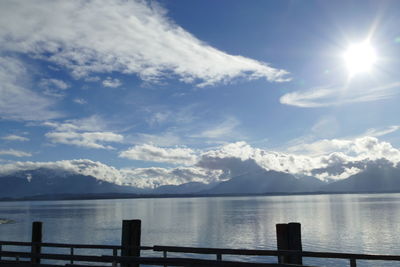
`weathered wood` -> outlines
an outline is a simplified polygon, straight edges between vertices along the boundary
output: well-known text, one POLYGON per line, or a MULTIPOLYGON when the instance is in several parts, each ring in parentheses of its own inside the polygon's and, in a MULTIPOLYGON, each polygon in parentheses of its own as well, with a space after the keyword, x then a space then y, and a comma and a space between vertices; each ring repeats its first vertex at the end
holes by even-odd
MULTIPOLYGON (((301 227, 300 223, 291 223, 287 224, 276 224, 277 247, 278 251, 287 250, 298 251, 302 251, 301 232, 301 227)), ((278 263, 302 264, 302 255, 298 253, 294 253, 290 255, 278 255, 278 263)))
MULTIPOLYGON (((163 258, 167 258, 167 251, 163 251, 163 258)), ((164 267, 168 267, 168 265, 164 265, 164 267)))
MULTIPOLYGON (((152 265, 157 265, 180 266, 202 266, 202 267, 206 266, 237 267, 254 267, 258 266, 263 267, 311 267, 313 266, 293 265, 282 264, 270 263, 255 263, 251 262, 229 261, 208 260, 204 259, 182 258, 165 258, 143 257, 119 257, 119 262, 140 262, 141 264, 152 265)), ((105 258, 109 258, 111 256, 102 256, 105 258)))
MULTIPOLYGON (((31 246, 31 253, 36 255, 41 253, 41 244, 40 244, 42 241, 42 222, 36 221, 32 223, 32 243, 36 243, 31 246)), ((40 262, 40 257, 36 256, 32 256, 34 257, 31 257, 31 263, 34 264, 39 264, 40 262)))
POLYGON ((215 248, 184 247, 174 246, 154 246, 152 250, 161 252, 163 251, 180 253, 207 254, 218 254, 235 255, 258 256, 268 256, 289 255, 293 254, 302 255, 303 257, 320 258, 330 258, 345 259, 349 259, 353 258, 363 260, 379 260, 396 261, 400 261, 400 255, 385 255, 363 254, 346 253, 332 252, 318 252, 302 251, 280 250, 281 251, 273 250, 266 250, 244 249, 237 249, 215 248))
MULTIPOLYGON (((288 224, 276 224, 276 231, 277 245, 277 249, 278 251, 285 250, 289 250, 289 229, 288 224)), ((278 258, 278 262, 281 263, 290 263, 290 259, 289 256, 285 255, 279 255, 278 258)))
MULTIPOLYGON (((122 256, 128 256, 139 257, 140 255, 141 230, 141 220, 123 220, 122 227, 121 248, 122 246, 121 255, 122 256)), ((137 264, 133 264, 127 263, 129 264, 124 264, 121 266, 126 267, 139 267, 139 265, 137 264)))
MULTIPOLYGON (((110 263, 117 262, 127 264, 137 264, 156 265, 161 266, 165 265, 172 266, 219 266, 254 267, 258 266, 263 267, 295 267, 300 265, 275 264, 273 263, 254 263, 235 261, 221 261, 200 259, 182 258, 171 258, 149 257, 129 257, 97 256, 75 255, 72 256, 68 254, 50 254, 42 253, 42 259, 59 260, 68 261, 72 260, 76 261, 100 263, 110 263)), ((25 252, 6 251, 2 252, 5 257, 15 257, 28 258, 33 254, 25 252)), ((306 267, 305 265, 300 267, 306 267)))
MULTIPOLYGON (((56 243, 51 243, 43 242, 39 244, 42 246, 40 247, 48 247, 69 248, 77 248, 98 249, 121 249, 121 246, 111 245, 102 245, 82 244, 76 244, 56 243)), ((9 241, 0 241, 0 245, 22 246, 32 246, 33 243, 31 242, 10 241, 9 241)), ((141 250, 150 250, 154 247, 146 246, 141 246, 141 250)))
POLYGON ((356 267, 357 266, 356 261, 357 260, 353 258, 351 259, 350 260, 350 267, 356 267))
MULTIPOLYGON (((301 224, 292 222, 288 224, 288 240, 289 250, 302 251, 301 229, 301 224)), ((294 264, 302 264, 302 259, 301 254, 295 254, 290 256, 290 258, 289 263, 294 264)))
MULTIPOLYGON (((388 255, 366 254, 345 253, 333 252, 325 252, 297 251, 283 250, 279 251, 275 250, 266 250, 244 249, 207 248, 189 247, 167 246, 156 246, 152 247, 148 246, 140 246, 147 250, 151 247, 153 251, 166 252, 177 252, 199 254, 218 254, 235 255, 258 256, 272 256, 296 254, 311 258, 320 258, 343 259, 367 260, 392 261, 400 261, 400 255, 388 255)), ((4 241, 0 241, 0 244, 16 246, 31 246, 38 243, 26 242, 4 241)), ((117 249, 121 246, 93 245, 82 245, 78 248, 115 248, 117 249)), ((63 243, 62 246, 58 246, 58 243, 39 243, 50 247, 65 247, 63 243), (55 244, 53 246, 49 244, 55 244)), ((0 252, 0 256, 6 256, 1 252, 6 252, 5 251, 0 252)))
MULTIPOLYGON (((70 248, 70 255, 73 256, 74 254, 74 248, 70 248)), ((74 262, 71 258, 70 263, 71 264, 75 263, 74 262)))

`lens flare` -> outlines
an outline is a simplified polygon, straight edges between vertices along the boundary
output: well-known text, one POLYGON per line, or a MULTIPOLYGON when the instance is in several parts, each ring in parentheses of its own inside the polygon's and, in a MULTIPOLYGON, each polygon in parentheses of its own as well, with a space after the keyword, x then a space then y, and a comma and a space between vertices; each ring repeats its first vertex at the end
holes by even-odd
POLYGON ((351 45, 346 51, 343 56, 350 74, 353 75, 357 73, 367 72, 371 71, 373 67, 377 60, 377 57, 374 49, 367 41, 362 43, 356 44, 351 45))

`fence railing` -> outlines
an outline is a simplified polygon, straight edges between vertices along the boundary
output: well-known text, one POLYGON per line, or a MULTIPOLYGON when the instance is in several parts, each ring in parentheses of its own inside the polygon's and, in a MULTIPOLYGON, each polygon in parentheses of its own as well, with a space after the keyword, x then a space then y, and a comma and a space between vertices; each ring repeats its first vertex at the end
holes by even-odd
POLYGON ((356 267, 358 260, 400 261, 400 255, 380 255, 345 253, 327 252, 318 252, 302 251, 301 244, 300 224, 296 223, 286 224, 287 226, 277 225, 277 247, 292 248, 294 243, 297 250, 289 249, 267 250, 189 247, 175 246, 141 246, 140 242, 141 230, 141 224, 139 220, 123 221, 121 245, 103 245, 81 244, 50 243, 42 242, 42 223, 34 222, 32 228, 32 242, 0 241, 0 265, 15 266, 58 266, 62 265, 71 266, 80 266, 77 262, 116 265, 127 267, 136 267, 140 265, 173 266, 241 266, 245 267, 260 266, 288 267, 301 266, 305 267, 302 263, 303 258, 340 259, 348 260, 350 267, 356 267), (226 260, 226 255, 243 256, 266 256, 277 257, 277 263, 250 262, 226 260), (110 250, 113 255, 82 255, 75 252, 81 249, 110 250), (69 253, 42 253, 42 247, 69 249, 69 253), (158 257, 146 257, 140 256, 141 252, 146 250, 163 253, 158 257), (10 246, 17 247, 31 247, 31 252, 4 250, 10 246), (168 257, 168 253, 192 254, 191 257, 168 257), (194 257, 193 254, 205 255, 215 255, 215 260, 194 257), (44 264, 44 260, 57 261, 58 264, 44 264))

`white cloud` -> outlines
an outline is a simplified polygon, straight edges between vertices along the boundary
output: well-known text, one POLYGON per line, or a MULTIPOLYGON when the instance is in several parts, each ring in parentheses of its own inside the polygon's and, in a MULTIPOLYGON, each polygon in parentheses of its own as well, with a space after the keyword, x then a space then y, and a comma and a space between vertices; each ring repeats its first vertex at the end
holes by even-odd
POLYGON ((194 167, 164 168, 157 168, 154 167, 150 168, 124 169, 121 171, 126 178, 127 183, 133 186, 144 188, 155 188, 159 186, 166 185, 178 185, 190 182, 201 182, 207 184, 220 181, 220 176, 222 173, 222 171, 216 170, 209 170, 201 168, 194 167))
POLYGON ((107 128, 107 123, 100 116, 96 115, 93 115, 88 117, 80 119, 76 119, 66 120, 61 123, 48 121, 50 122, 44 122, 43 125, 46 126, 55 128, 56 131, 102 131, 107 128))
POLYGON ((226 140, 230 138, 236 138, 240 137, 238 133, 235 130, 236 128, 240 123, 236 118, 232 117, 228 117, 220 123, 218 125, 212 126, 207 129, 206 129, 199 133, 193 134, 189 137, 196 138, 200 138, 209 139, 209 140, 205 140, 206 143, 210 143, 210 140, 214 140, 211 143, 226 143, 226 140), (221 139, 224 141, 219 141, 221 139))
POLYGON ((156 112, 150 116, 151 117, 147 119, 147 122, 152 126, 159 125, 163 123, 168 121, 169 120, 171 116, 171 112, 169 111, 166 111, 162 112, 156 112))
POLYGON ((97 82, 101 80, 102 79, 98 76, 88 76, 83 79, 87 82, 97 82))
POLYGON ((23 142, 25 141, 29 141, 29 138, 21 136, 15 135, 11 134, 13 135, 8 135, 1 138, 2 139, 8 141, 19 141, 23 142))
POLYGON ((378 137, 386 135, 394 132, 399 130, 400 128, 400 126, 398 125, 393 125, 391 126, 379 129, 372 128, 367 130, 362 136, 369 136, 378 137))
POLYGON ((145 1, 124 1, 120 0, 110 1, 57 1, 43 0, 31 1, 17 0, 1 2, 0 11, 0 46, 6 51, 11 51, 29 54, 68 68, 77 77, 84 77, 94 73, 110 73, 115 71, 129 74, 134 73, 139 75, 143 80, 152 81, 165 77, 177 76, 181 81, 188 83, 196 83, 198 87, 228 82, 236 78, 256 79, 265 78, 270 81, 286 81, 287 71, 274 68, 265 63, 238 55, 230 55, 201 41, 168 18, 165 10, 153 2, 150 4, 145 1))
POLYGON ((56 79, 52 78, 48 78, 50 79, 42 79, 39 84, 44 87, 55 87, 62 90, 65 90, 70 87, 67 83, 61 80, 56 79))
POLYGON ((77 160, 66 160, 51 162, 17 162, 0 165, 0 175, 8 175, 20 171, 24 171, 33 170, 39 168, 46 168, 55 170, 93 176, 101 180, 121 185, 127 185, 142 188, 154 188, 163 185, 177 185, 189 182, 198 182, 209 183, 218 181, 221 171, 215 170, 208 170, 196 167, 162 168, 148 168, 126 169, 117 169, 102 163, 85 159, 77 160))
POLYGON ((120 157, 136 160, 150 161, 157 162, 164 162, 168 163, 177 164, 191 165, 195 163, 197 158, 195 153, 192 149, 179 147, 173 148, 168 148, 158 147, 151 144, 144 144, 142 145, 137 145, 127 150, 120 153, 120 157))
POLYGON ((94 115, 87 118, 71 120, 67 120, 62 123, 54 122, 46 122, 42 125, 54 128, 56 130, 46 133, 45 136, 53 143, 58 143, 98 149, 115 149, 111 146, 105 144, 111 142, 120 143, 124 140, 123 136, 110 131, 104 131, 107 123, 98 116, 94 115))
POLYGON ((143 110, 150 115, 146 119, 146 120, 150 126, 159 126, 163 124, 172 124, 177 126, 188 125, 193 123, 199 117, 199 113, 201 113, 202 109, 199 104, 190 104, 192 105, 187 105, 183 107, 178 108, 161 106, 148 106, 143 110))
POLYGON ((115 78, 113 80, 111 77, 107 77, 106 79, 102 81, 103 86, 106 87, 116 88, 121 86, 122 84, 122 83, 119 79, 115 78))
POLYGON ((90 175, 102 180, 118 184, 123 184, 124 180, 119 170, 113 167, 97 162, 89 160, 81 159, 76 160, 65 160, 50 162, 34 162, 30 161, 22 162, 17 162, 0 165, 0 175, 7 175, 11 174, 15 172, 22 171, 32 170, 40 168, 46 168, 55 170, 64 171, 86 175, 90 175))
POLYGON ((157 146, 176 146, 182 144, 182 142, 181 138, 178 134, 171 132, 164 132, 166 133, 157 134, 153 134, 139 133, 132 137, 131 138, 132 143, 137 144, 150 143, 157 146))
MULTIPOLYGON (((85 159, 77 160, 67 160, 51 162, 19 162, 7 163, 0 165, 0 175, 6 175, 14 172, 42 168, 46 168, 93 176, 99 179, 121 185, 128 185, 143 188, 153 188, 167 184, 177 185, 189 182, 211 183, 225 180, 235 176, 263 169, 290 173, 294 175, 307 175, 316 177, 322 180, 331 179, 343 179, 363 171, 369 166, 378 165, 398 165, 400 161, 400 151, 386 142, 380 141, 374 137, 365 137, 352 140, 332 140, 332 147, 336 147, 335 152, 328 152, 323 155, 302 155, 265 150, 252 147, 244 142, 238 142, 225 145, 217 149, 207 151, 201 154, 194 166, 170 168, 155 168, 117 169, 102 163, 85 159)), ((181 151, 158 148, 153 146, 147 150, 140 147, 136 149, 140 157, 146 157, 164 162, 171 161, 184 163, 195 162, 192 151, 181 151)), ((329 140, 324 140, 324 147, 329 142, 329 140)))
POLYGON ((0 155, 12 156, 17 157, 29 157, 33 155, 30 153, 18 150, 10 149, 6 149, 8 150, 0 150, 0 155))
POLYGON ((115 142, 119 143, 123 141, 123 135, 117 134, 110 132, 86 132, 82 133, 76 132, 49 132, 44 135, 53 143, 58 143, 78 146, 83 147, 101 149, 115 149, 109 145, 104 145, 104 143, 115 142))
POLYGON ((398 94, 400 86, 400 81, 385 85, 374 87, 347 88, 345 87, 341 88, 337 87, 333 88, 318 88, 306 91, 297 91, 283 95, 279 101, 283 104, 307 108, 311 108, 331 106, 361 102, 368 102, 386 99, 390 98, 394 95, 398 94))
POLYGON ((38 94, 30 89, 30 76, 27 70, 21 62, 14 58, 0 56, 0 117, 13 120, 28 120, 37 121, 50 119, 60 117, 61 114, 51 110, 55 103, 54 101, 38 94))
POLYGON ((209 129, 205 130, 199 134, 193 135, 193 137, 201 138, 216 139, 221 138, 225 138, 233 135, 234 130, 240 123, 236 118, 232 117, 229 117, 216 126, 212 127, 209 129))
POLYGON ((368 162, 375 162, 384 161, 396 166, 400 161, 400 150, 395 148, 389 143, 381 141, 374 137, 363 137, 350 140, 342 140, 338 139, 326 140, 322 140, 291 149, 289 153, 269 151, 252 147, 244 142, 232 143, 224 146, 219 149, 208 151, 202 154, 198 163, 199 167, 214 169, 219 169, 230 172, 230 175, 239 175, 260 167, 264 169, 290 173, 296 175, 305 175, 316 176, 322 179, 341 179, 346 178, 366 168, 368 162))
POLYGON ((74 102, 81 105, 87 104, 87 101, 84 99, 80 98, 76 98, 72 101, 74 102))
POLYGON ((44 89, 43 93, 46 95, 56 97, 64 97, 65 95, 65 90, 70 87, 67 83, 61 80, 56 79, 52 78, 47 78, 45 79, 41 79, 40 83, 39 81, 39 86, 44 89))

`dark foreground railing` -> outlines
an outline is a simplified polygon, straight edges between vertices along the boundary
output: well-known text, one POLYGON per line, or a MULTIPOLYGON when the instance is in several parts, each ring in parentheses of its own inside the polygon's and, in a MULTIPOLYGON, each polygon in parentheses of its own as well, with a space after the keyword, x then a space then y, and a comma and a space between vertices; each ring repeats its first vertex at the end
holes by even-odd
POLYGON ((0 241, 0 266, 87 266, 81 264, 90 264, 90 266, 113 266, 136 267, 140 265, 167 266, 235 266, 242 267, 263 266, 286 267, 302 266, 302 258, 311 258, 348 259, 350 267, 357 267, 357 260, 400 261, 400 256, 394 255, 375 255, 344 253, 314 252, 302 251, 301 244, 300 224, 294 223, 277 225, 277 250, 232 249, 164 246, 140 246, 141 228, 140 220, 131 220, 123 221, 121 246, 108 245, 46 243, 42 241, 42 223, 34 221, 32 229, 32 242, 0 241), (277 257, 277 263, 269 263, 234 261, 222 259, 224 255, 247 256, 266 256, 277 257), (76 254, 77 249, 111 250, 112 255, 86 255, 76 254), (69 249, 69 253, 43 253, 41 249, 46 247, 50 248, 69 249), (139 255, 144 250, 163 253, 158 257, 145 257, 139 255), (31 252, 24 252, 4 249, 8 247, 26 247, 31 248, 31 252), (196 258, 193 254, 208 255, 215 255, 215 260, 196 258), (168 253, 192 254, 190 257, 168 257, 168 253), (49 264, 50 260, 58 264, 49 264), (294 248, 298 248, 289 250, 281 248, 294 248))

